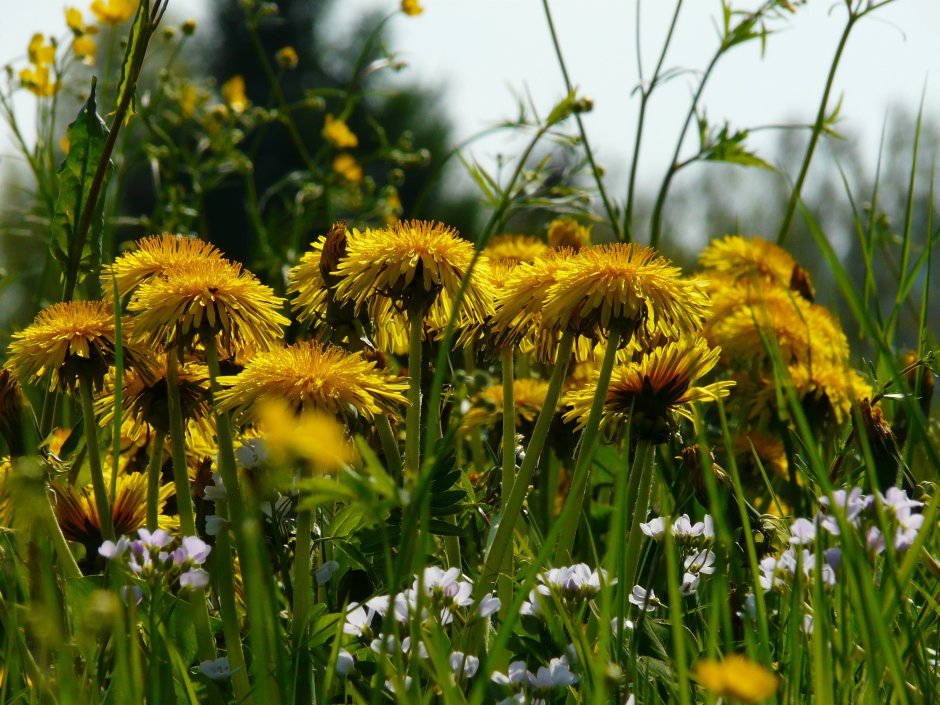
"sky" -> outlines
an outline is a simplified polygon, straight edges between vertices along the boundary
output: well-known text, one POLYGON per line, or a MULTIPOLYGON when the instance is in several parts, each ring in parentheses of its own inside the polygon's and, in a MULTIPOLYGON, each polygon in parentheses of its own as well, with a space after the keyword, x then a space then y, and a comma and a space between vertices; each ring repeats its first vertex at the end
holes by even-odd
MULTIPOLYGON (((397 16, 391 20, 391 46, 408 65, 394 80, 444 88, 443 100, 455 123, 460 140, 517 113, 517 95, 527 94, 544 115, 566 92, 553 48, 540 0, 421 0, 426 12, 416 17, 397 16)), ((940 115, 940 53, 935 46, 940 33, 940 3, 935 0, 898 0, 858 22, 849 40, 834 84, 833 99, 842 99, 841 131, 858 137, 868 163, 874 167, 881 130, 890 108, 916 111, 923 95, 927 120, 940 115)), ((769 38, 763 56, 759 41, 737 47, 717 66, 701 101, 711 122, 729 121, 734 129, 786 122, 810 123, 815 116, 828 70, 847 16, 842 0, 810 0, 793 15, 772 25, 780 31, 769 38)), ((550 6, 571 79, 580 94, 593 98, 594 110, 583 117, 589 139, 614 189, 622 189, 633 146, 639 100, 633 90, 638 82, 635 39, 636 0, 550 0, 550 6)), ((652 98, 640 164, 641 181, 658 180, 668 164, 697 78, 690 71, 662 87, 652 98)), ((717 47, 718 0, 685 0, 666 65, 701 71, 717 47)), ((0 0, 4 9, 0 30, 0 65, 21 57, 34 30, 64 29, 63 1, 38 0, 28 3, 0 0)), ((641 5, 641 54, 647 74, 651 71, 675 5, 671 0, 645 0, 641 5)), ((393 12, 396 0, 339 0, 329 31, 348 32, 355 19, 371 10, 393 12)), ((497 139, 474 144, 469 154, 489 164, 498 152, 512 152, 513 144, 497 139)), ((170 7, 177 17, 207 18, 204 0, 171 0, 170 7)), ((769 133, 752 134, 753 146, 768 145, 769 133)), ((8 135, 2 134, 0 154, 9 154, 8 135)), ((751 8, 756 2, 737 0, 734 7, 751 8)), ((683 154, 696 147, 690 139, 683 154)))

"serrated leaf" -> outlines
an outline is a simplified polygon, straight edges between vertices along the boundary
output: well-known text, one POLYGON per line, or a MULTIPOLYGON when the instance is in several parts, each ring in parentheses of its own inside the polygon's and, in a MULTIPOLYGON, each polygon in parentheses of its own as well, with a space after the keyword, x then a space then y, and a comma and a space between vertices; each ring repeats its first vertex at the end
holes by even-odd
MULTIPOLYGON (((66 135, 70 148, 57 173, 58 193, 52 226, 51 249, 53 255, 61 264, 66 275, 77 270, 80 275, 76 282, 99 269, 101 257, 104 199, 98 198, 88 233, 80 234, 78 230, 99 163, 103 157, 109 131, 97 112, 96 95, 96 84, 93 79, 89 96, 75 120, 68 126, 66 135)), ((97 287, 97 276, 93 283, 97 287)))
MULTIPOLYGON (((145 24, 149 22, 148 16, 150 2, 140 2, 131 29, 121 70, 121 78, 118 88, 116 105, 121 105, 129 91, 133 90, 131 83, 131 78, 136 72, 133 65, 139 52, 139 48, 144 35, 145 24)), ((132 93, 122 124, 127 124, 136 112, 135 108, 136 98, 132 93)))

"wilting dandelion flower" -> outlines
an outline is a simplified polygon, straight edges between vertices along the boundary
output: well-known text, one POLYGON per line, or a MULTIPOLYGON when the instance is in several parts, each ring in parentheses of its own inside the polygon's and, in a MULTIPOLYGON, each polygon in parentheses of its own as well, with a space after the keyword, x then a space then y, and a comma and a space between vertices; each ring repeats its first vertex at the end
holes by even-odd
POLYGON ((123 296, 151 278, 157 276, 163 276, 182 264, 201 263, 207 260, 223 260, 222 253, 214 246, 196 238, 170 234, 164 234, 144 237, 136 242, 135 249, 118 256, 113 263, 102 269, 101 279, 105 290, 110 290, 112 278, 116 281, 119 294, 123 296))
MULTIPOLYGON (((115 361, 116 338, 114 312, 109 303, 101 301, 72 301, 54 304, 40 312, 30 326, 14 335, 10 344, 7 364, 22 382, 37 381, 50 372, 52 388, 73 391, 80 380, 86 380, 97 389, 101 389, 106 374, 115 361)), ((124 343, 123 356, 125 366, 135 367, 144 375, 149 368, 145 355, 134 345, 124 343)))
MULTIPOLYGON (((695 382, 712 369, 717 362, 720 350, 710 348, 702 338, 686 338, 653 349, 643 354, 640 360, 618 365, 614 369, 604 405, 603 425, 623 425, 632 414, 631 426, 642 436, 658 442, 667 437, 672 425, 672 414, 689 419, 693 417, 687 405, 697 401, 711 401, 726 396, 733 382, 721 381, 700 387, 694 386, 695 382)), ((564 402, 571 408, 563 415, 566 421, 576 420, 581 428, 585 425, 589 416, 599 372, 595 372, 591 385, 566 395, 564 402)))
MULTIPOLYGON (((338 301, 354 301, 357 310, 361 310, 376 296, 389 299, 404 310, 416 309, 421 315, 426 311, 442 327, 449 318, 454 300, 474 256, 473 244, 459 237, 456 230, 440 223, 425 221, 402 221, 385 229, 358 231, 353 229, 347 236, 346 255, 339 263, 334 273, 337 277, 336 294, 338 301)), ((474 269, 463 297, 462 314, 468 321, 477 322, 485 320, 491 313, 493 294, 487 274, 488 262, 481 257, 474 269)))
POLYGON ((706 690, 718 697, 738 700, 748 703, 758 703, 772 696, 779 688, 779 680, 773 673, 764 667, 739 654, 729 654, 721 660, 711 659, 703 659, 697 662, 695 669, 696 677, 706 690))
POLYGON ((239 265, 223 260, 210 259, 200 262, 185 262, 167 271, 164 277, 153 277, 138 288, 128 306, 128 310, 135 313, 135 333, 153 344, 167 342, 168 346, 193 346, 198 336, 204 344, 215 340, 226 353, 238 355, 245 352, 270 349, 282 336, 282 328, 290 322, 279 312, 282 300, 239 265))
POLYGON ((636 331, 649 338, 658 333, 672 338, 701 329, 710 304, 703 282, 682 278, 681 271, 652 249, 629 244, 616 243, 585 248, 566 260, 546 294, 543 315, 543 326, 555 329, 566 329, 597 338, 606 336, 614 327, 624 331, 624 341, 628 341, 636 331))
POLYGON ((403 392, 407 389, 407 382, 377 369, 375 363, 365 360, 360 353, 349 353, 335 346, 324 347, 312 341, 307 341, 256 355, 238 375, 220 377, 220 383, 226 388, 218 395, 219 409, 233 411, 239 419, 251 413, 251 406, 261 399, 280 399, 295 410, 320 410, 347 419, 358 417, 371 421, 380 413, 395 416, 406 402, 403 392))

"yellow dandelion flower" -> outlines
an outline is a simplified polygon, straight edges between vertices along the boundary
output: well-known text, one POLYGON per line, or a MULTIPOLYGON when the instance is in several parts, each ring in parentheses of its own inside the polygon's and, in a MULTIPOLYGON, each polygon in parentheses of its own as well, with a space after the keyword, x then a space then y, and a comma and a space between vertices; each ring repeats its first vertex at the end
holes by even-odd
POLYGON ((754 277, 788 287, 796 262, 789 253, 782 248, 759 237, 746 238, 738 235, 730 235, 712 242, 700 253, 699 260, 704 268, 727 275, 734 279, 754 277))
POLYGON ((416 16, 423 13, 424 9, 420 4, 419 0, 402 0, 401 7, 403 13, 409 16, 416 16))
POLYGON ((143 237, 135 243, 135 249, 124 253, 117 257, 113 263, 103 268, 101 276, 102 284, 105 290, 110 290, 112 277, 116 280, 118 291, 122 297, 153 276, 164 276, 167 272, 184 263, 199 263, 208 259, 223 260, 221 252, 214 246, 196 238, 170 234, 143 237))
POLYGON ((246 94, 246 84, 243 76, 236 75, 224 82, 221 88, 221 94, 224 101, 229 108, 236 113, 244 112, 250 104, 246 94))
POLYGON ((299 63, 299 57, 296 49, 292 46, 284 46, 276 52, 275 59, 278 65, 282 68, 288 70, 295 69, 299 63))
POLYGON ((520 262, 533 262, 535 258, 544 253, 547 248, 544 242, 533 236, 510 234, 504 234, 491 239, 484 249, 484 254, 486 254, 492 264, 501 263, 516 264, 520 262))
POLYGON ((26 403, 21 386, 9 369, 0 368, 0 434, 6 441, 8 451, 16 457, 25 453, 22 422, 26 403))
POLYGON ((336 148, 343 149, 355 148, 358 144, 358 138, 350 129, 344 120, 334 118, 333 114, 326 114, 325 121, 321 133, 324 139, 336 148))
MULTIPOLYGON (((346 255, 339 263, 334 273, 339 280, 335 290, 337 301, 354 301, 358 312, 374 297, 385 297, 406 310, 415 307, 443 326, 449 318, 454 298, 474 256, 473 244, 460 238, 456 230, 442 224, 428 221, 402 221, 387 229, 358 231, 353 229, 347 236, 346 255)), ((493 293, 489 280, 489 263, 481 256, 472 273, 462 301, 461 314, 465 323, 485 320, 492 312, 493 293)))
MULTIPOLYGON (((516 429, 527 427, 534 423, 544 404, 548 386, 548 381, 537 379, 516 379, 513 383, 513 398, 515 410, 516 429)), ((502 418, 503 392, 501 384, 495 384, 481 391, 471 399, 471 407, 462 420, 462 428, 470 429, 498 424, 502 418)))
POLYGON ((139 286, 128 305, 128 310, 133 313, 136 334, 154 344, 166 341, 169 346, 194 344, 197 335, 204 345, 214 340, 229 355, 239 355, 248 351, 270 349, 282 336, 282 328, 290 323, 279 311, 284 302, 240 265, 219 259, 208 259, 203 261, 184 262, 167 271, 163 277, 152 277, 139 286))
POLYGON ((83 59, 83 63, 87 65, 93 65, 95 61, 97 47, 95 41, 88 35, 77 37, 73 40, 72 48, 76 56, 83 59))
MULTIPOLYGON (((697 401, 711 401, 727 396, 734 383, 727 381, 716 382, 702 387, 693 386, 699 379, 713 369, 720 355, 719 348, 710 349, 706 341, 700 338, 683 338, 643 353, 639 360, 617 364, 614 368, 604 405, 603 425, 621 427, 632 415, 631 424, 636 433, 655 442, 662 442, 672 432, 673 414, 692 420, 692 414, 687 405, 697 401)), ((600 371, 595 369, 589 385, 566 395, 563 401, 570 408, 564 415, 565 421, 577 420, 579 429, 587 424, 600 371)))
POLYGON ((561 218, 551 222, 548 228, 548 246, 554 248, 568 248, 575 251, 591 245, 591 226, 581 224, 571 218, 561 218))
MULTIPOLYGON (((98 510, 94 498, 92 487, 77 487, 66 482, 53 482, 51 487, 55 496, 54 508, 56 516, 66 539, 85 545, 88 556, 95 556, 102 540, 98 510)), ((147 477, 145 473, 118 475, 116 492, 111 508, 114 529, 117 536, 133 533, 146 525, 147 477)), ((160 487, 158 498, 158 511, 162 513, 166 502, 175 492, 172 482, 160 487)), ((160 516, 161 527, 167 529, 175 525, 170 517, 160 516)))
MULTIPOLYGON (((104 377, 114 363, 116 341, 114 312, 109 303, 100 301, 72 301, 55 304, 40 312, 29 327, 14 334, 9 347, 8 365, 22 382, 38 381, 50 372, 52 388, 64 388, 73 391, 79 380, 90 382, 96 390, 102 387, 104 377)), ((150 366, 146 356, 137 346, 125 342, 123 350, 124 366, 138 368, 142 374, 149 374, 150 366)))
POLYGON ((352 154, 344 152, 337 155, 332 162, 332 170, 350 182, 357 184, 361 182, 363 177, 363 171, 361 166, 352 154))
POLYGON ((272 399, 260 403, 258 410, 258 426, 263 435, 266 450, 276 464, 290 458, 302 458, 313 468, 327 473, 356 462, 358 456, 354 448, 345 435, 345 430, 335 417, 317 409, 296 414, 283 402, 272 399))
POLYGON ((628 341, 636 331, 646 337, 660 333, 676 339, 682 334, 700 330, 709 307, 709 300, 702 282, 683 278, 680 270, 651 248, 629 244, 615 243, 584 248, 566 260, 556 275, 556 280, 546 293, 542 325, 554 329, 568 329, 596 338, 606 336, 613 327, 620 327, 624 332, 624 342, 628 341))
POLYGON ((139 0, 93 0, 90 8, 92 12, 100 22, 113 25, 121 24, 134 16, 138 8, 139 0))
POLYGON ((739 700, 751 704, 760 703, 773 695, 779 689, 779 680, 777 676, 761 665, 739 654, 729 654, 721 660, 711 659, 700 659, 695 666, 695 675, 704 688, 717 697, 739 700))
POLYGON ((376 364, 364 359, 361 353, 348 353, 337 347, 324 347, 312 341, 307 341, 256 355, 238 375, 220 377, 219 382, 225 388, 217 397, 220 410, 233 411, 238 421, 248 420, 258 413, 253 407, 257 402, 268 399, 281 400, 297 411, 317 410, 348 419, 359 417, 371 422, 377 413, 395 417, 406 402, 404 394, 408 387, 407 381, 398 379, 376 368, 376 364))

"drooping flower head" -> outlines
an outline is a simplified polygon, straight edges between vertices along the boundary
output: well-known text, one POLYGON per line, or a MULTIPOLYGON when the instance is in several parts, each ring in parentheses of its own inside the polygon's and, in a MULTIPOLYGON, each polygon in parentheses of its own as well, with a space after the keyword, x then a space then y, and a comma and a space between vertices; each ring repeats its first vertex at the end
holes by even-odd
MULTIPOLYGON (((80 380, 87 380, 96 389, 101 389, 105 375, 114 363, 116 340, 114 311, 109 303, 101 301, 72 301, 56 303, 40 312, 29 327, 14 334, 9 349, 8 365, 22 382, 38 381, 47 374, 51 374, 51 384, 53 388, 73 391, 80 380)), ((136 367, 143 374, 148 374, 149 367, 144 354, 134 345, 124 342, 123 357, 125 366, 136 367)))
POLYGON ((729 236, 713 241, 703 250, 699 258, 700 264, 712 273, 724 276, 736 282, 745 279, 755 283, 769 283, 792 290, 812 302, 813 297, 812 285, 808 275, 786 250, 759 237, 746 238, 741 236, 729 236))
POLYGON ((554 329, 567 329, 598 339, 606 337, 614 327, 624 331, 623 342, 628 342, 634 333, 647 337, 662 334, 674 339, 684 334, 700 330, 709 307, 709 300, 702 282, 682 278, 681 271, 652 249, 631 244, 614 243, 585 248, 566 260, 546 294, 543 312, 543 326, 554 329))
MULTIPOLYGON (((474 256, 473 244, 459 237, 456 230, 439 223, 427 221, 402 221, 384 229, 353 230, 347 235, 346 255, 339 263, 334 273, 339 279, 336 289, 337 300, 354 302, 357 310, 361 310, 375 297, 387 298, 403 310, 427 311, 427 316, 443 327, 450 316, 454 300, 474 256)), ((488 261, 482 256, 475 266, 465 291, 460 314, 469 321, 484 321, 492 310, 492 292, 487 275, 488 261)))
POLYGON ((254 403, 264 399, 281 399, 296 411, 315 410, 327 412, 347 420, 360 417, 372 422, 376 413, 396 416, 406 402, 404 394, 408 387, 406 380, 399 380, 376 368, 375 363, 365 360, 360 353, 347 353, 339 347, 323 347, 311 340, 256 355, 238 375, 221 377, 219 381, 226 388, 218 396, 219 409, 233 411, 239 420, 252 417, 254 403))
POLYGON ((137 289, 127 308, 135 314, 136 333, 153 344, 166 342, 168 346, 192 346, 198 337, 205 345, 215 341, 227 354, 236 355, 251 351, 270 349, 282 336, 282 330, 289 322, 279 311, 283 301, 240 265, 221 259, 209 259, 199 262, 184 262, 167 271, 164 276, 151 278, 137 289))
MULTIPOLYGON (((720 349, 710 349, 702 338, 684 338, 646 351, 636 360, 615 366, 604 405, 603 425, 623 425, 630 419, 631 426, 640 436, 656 442, 661 442, 668 438, 673 426, 672 414, 691 419, 692 415, 686 405, 692 402, 713 400, 726 396, 733 382, 717 382, 701 387, 693 385, 714 367, 718 360, 720 349)), ((586 426, 600 372, 595 370, 591 385, 566 395, 564 402, 571 407, 564 416, 566 421, 577 420, 580 427, 586 426)))
POLYGON ((112 264, 103 268, 101 278, 104 289, 110 292, 112 276, 116 281, 119 294, 123 296, 154 276, 164 276, 175 268, 183 264, 204 262, 209 259, 222 260, 222 253, 214 246, 196 238, 170 234, 163 234, 145 237, 137 241, 135 249, 118 256, 112 264))

